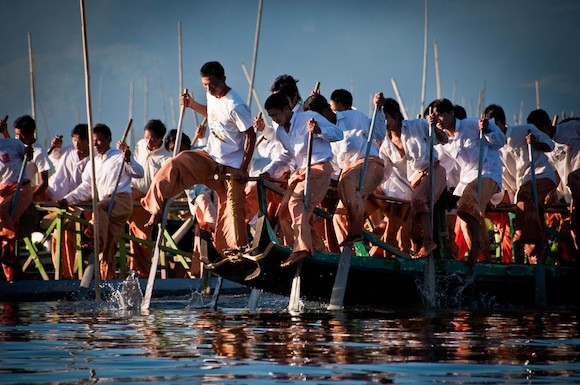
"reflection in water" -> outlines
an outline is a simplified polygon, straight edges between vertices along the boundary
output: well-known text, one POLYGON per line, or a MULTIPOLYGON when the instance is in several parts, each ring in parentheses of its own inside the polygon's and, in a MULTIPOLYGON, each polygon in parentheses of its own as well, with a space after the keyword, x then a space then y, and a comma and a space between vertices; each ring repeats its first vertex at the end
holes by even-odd
POLYGON ((1 304, 0 323, 0 371, 3 383, 84 382, 90 381, 189 382, 213 382, 252 383, 258 380, 273 382, 329 383, 340 380, 364 383, 416 382, 491 383, 529 383, 532 378, 540 378, 546 383, 580 383, 580 339, 578 315, 571 311, 557 311, 540 315, 528 311, 490 312, 462 310, 351 311, 342 313, 312 311, 293 318, 273 301, 256 314, 241 310, 245 299, 232 298, 238 309, 224 309, 218 312, 190 308, 183 302, 154 303, 149 313, 90 303, 39 303, 1 304))

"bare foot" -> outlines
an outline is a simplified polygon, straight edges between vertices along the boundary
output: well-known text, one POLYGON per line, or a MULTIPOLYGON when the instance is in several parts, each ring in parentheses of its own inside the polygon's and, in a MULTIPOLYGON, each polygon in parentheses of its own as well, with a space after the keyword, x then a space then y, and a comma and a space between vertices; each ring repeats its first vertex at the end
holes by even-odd
POLYGON ((149 220, 144 226, 145 227, 153 227, 160 223, 161 221, 161 215, 159 214, 152 214, 149 220))
POLYGON ((311 254, 307 251, 299 251, 297 252, 292 252, 286 261, 284 261, 281 265, 281 267, 286 267, 298 262, 307 257, 311 254))
POLYGON ((468 267, 473 267, 473 266, 477 260, 477 259, 483 250, 484 246, 483 242, 476 242, 478 243, 474 243, 466 258, 465 257, 465 262, 468 267))
POLYGON ((431 242, 421 247, 415 257, 416 258, 423 258, 428 256, 431 252, 437 248, 437 244, 436 243, 431 241, 431 242))

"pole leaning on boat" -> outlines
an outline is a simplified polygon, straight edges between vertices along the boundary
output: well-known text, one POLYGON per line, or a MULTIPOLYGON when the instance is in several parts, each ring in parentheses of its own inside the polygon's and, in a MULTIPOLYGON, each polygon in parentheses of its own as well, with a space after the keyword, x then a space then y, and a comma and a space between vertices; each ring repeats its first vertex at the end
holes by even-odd
MULTIPOLYGON (((545 271, 543 259, 543 249, 538 256, 535 268, 535 304, 539 307, 545 307, 547 304, 547 298, 545 276, 545 271)), ((539 216, 539 211, 537 185, 535 169, 535 161, 531 139, 527 144, 528 148, 528 153, 530 165, 531 184, 532 192, 532 197, 536 211, 539 216)), ((528 129, 528 135, 531 136, 532 132, 528 129)))
MULTIPOLYGON (((288 310, 292 314, 300 313, 302 307, 300 302, 301 280, 301 266, 302 262, 298 261, 296 265, 296 271, 292 282, 288 310)), ((307 165, 305 178, 304 201, 304 206, 305 210, 308 210, 310 195, 310 179, 313 144, 313 132, 308 132, 307 159, 307 165)))
MULTIPOLYGON (((107 209, 107 214, 109 215, 111 214, 119 184, 124 170, 125 164, 124 166, 125 161, 124 159, 121 166, 117 177, 115 186, 110 198, 107 209)), ((128 135, 130 131, 132 124, 133 120, 134 119, 130 118, 128 123, 123 134, 121 141, 126 143, 128 135)))
MULTIPOLYGON (((154 283, 160 256, 160 249, 166 226, 169 209, 171 205, 172 199, 168 199, 164 204, 161 222, 160 226, 158 230, 157 238, 153 255, 151 262, 151 268, 149 274, 144 296, 141 305, 141 310, 147 310, 149 309, 152 293, 154 283)), ((173 157, 178 155, 183 133, 183 122, 185 114, 186 106, 184 103, 181 108, 177 129, 173 157)), ((188 89, 184 89, 182 93, 186 94, 188 93, 188 89)))
MULTIPOLYGON (((429 230, 433 235, 434 229, 434 157, 433 153, 435 130, 434 124, 429 124, 429 175, 428 173, 429 181, 429 230)), ((424 270, 423 290, 426 301, 429 306, 433 306, 435 303, 435 287, 436 283, 435 270, 435 266, 433 252, 431 251, 426 258, 424 270)), ((431 116, 431 107, 428 112, 431 116)))
MULTIPOLYGON (((101 302, 100 273, 99 263, 100 245, 99 222, 98 201, 98 196, 96 180, 94 146, 89 145, 89 153, 91 176, 92 208, 93 212, 94 244, 94 257, 95 299, 101 302)), ((79 0, 80 4, 81 23, 84 61, 85 87, 85 97, 88 129, 89 143, 93 144, 93 132, 91 102, 89 61, 88 48, 87 43, 84 0, 79 0)))

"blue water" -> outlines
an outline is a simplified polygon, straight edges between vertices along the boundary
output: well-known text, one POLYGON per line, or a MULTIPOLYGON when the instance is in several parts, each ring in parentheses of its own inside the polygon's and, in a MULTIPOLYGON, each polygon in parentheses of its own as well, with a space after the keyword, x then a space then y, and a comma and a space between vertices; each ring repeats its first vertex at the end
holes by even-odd
POLYGON ((326 311, 323 304, 306 303, 306 313, 293 317, 285 311, 287 298, 263 295, 255 312, 245 309, 247 296, 222 296, 218 312, 196 307, 209 298, 198 298, 192 307, 188 300, 153 301, 149 312, 125 310, 112 300, 102 303, 89 302, 9 303, 0 304, 0 384, 81 383, 97 383, 329 384, 339 382, 351 384, 567 384, 580 383, 580 330, 577 312, 561 309, 539 314, 529 310, 506 309, 498 310, 388 310, 358 309, 335 313, 326 311))

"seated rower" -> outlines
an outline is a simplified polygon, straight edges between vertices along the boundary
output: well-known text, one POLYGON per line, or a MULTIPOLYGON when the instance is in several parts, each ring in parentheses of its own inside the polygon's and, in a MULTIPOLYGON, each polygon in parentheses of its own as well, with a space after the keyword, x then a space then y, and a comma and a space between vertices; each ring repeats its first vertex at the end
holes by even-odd
MULTIPOLYGON (((101 277, 106 280, 116 278, 116 263, 115 256, 119 241, 125 229, 125 225, 133 210, 133 201, 131 197, 131 178, 143 178, 144 172, 142 166, 137 163, 127 145, 120 141, 116 144, 119 149, 111 149, 112 134, 109 127, 103 124, 97 124, 93 129, 93 144, 96 154, 95 159, 96 187, 99 199, 97 206, 98 210, 98 222, 99 244, 101 252, 99 256, 101 277), (114 199, 112 210, 108 213, 109 202, 114 199), (119 174, 121 177, 117 186, 119 174), (112 196, 115 190, 117 195, 112 196)), ((59 203, 62 207, 66 207, 70 204, 76 204, 90 200, 92 196, 91 186, 92 182, 92 174, 91 167, 86 167, 82 174, 82 181, 80 185, 64 196, 59 203)))
MULTIPOLYGON (((383 162, 378 156, 378 149, 374 141, 382 141, 385 136, 385 120, 382 111, 378 112, 374 123, 373 138, 371 139, 369 157, 365 159, 368 140, 371 128, 371 119, 358 110, 350 109, 334 112, 325 98, 319 94, 313 94, 304 102, 304 111, 313 111, 319 113, 343 131, 343 139, 331 143, 332 152, 337 165, 341 170, 337 188, 340 201, 333 217, 334 228, 337 239, 341 246, 345 246, 362 239, 362 232, 366 216, 365 211, 366 202, 369 196, 381 182, 383 178, 383 162), (363 166, 366 161, 368 165, 362 187, 359 192, 359 187, 363 166)), ((376 94, 374 100, 375 105, 378 109, 383 101, 382 94, 376 94)))
MULTIPOLYGON (((330 161, 332 157, 330 142, 340 140, 344 137, 341 130, 318 113, 312 112, 293 112, 289 105, 287 98, 281 94, 273 94, 265 101, 265 108, 272 119, 279 125, 276 130, 276 137, 282 144, 285 150, 275 162, 267 169, 272 170, 277 168, 279 164, 286 164, 293 159, 298 169, 291 174, 286 192, 282 200, 279 217, 285 244, 292 246, 292 252, 287 260, 281 264, 283 268, 299 261, 313 253, 313 237, 317 237, 311 223, 314 207, 320 203, 326 194, 333 170, 330 161), (311 168, 307 171, 309 133, 313 133, 311 168), (305 206, 306 171, 310 173, 308 205, 305 206)), ((261 175, 266 178, 270 178, 270 172, 266 171, 261 175)))

